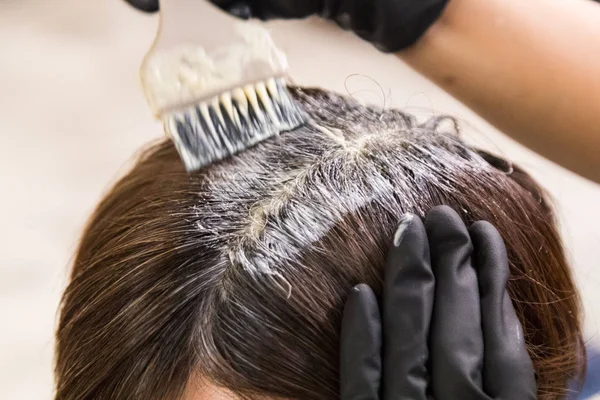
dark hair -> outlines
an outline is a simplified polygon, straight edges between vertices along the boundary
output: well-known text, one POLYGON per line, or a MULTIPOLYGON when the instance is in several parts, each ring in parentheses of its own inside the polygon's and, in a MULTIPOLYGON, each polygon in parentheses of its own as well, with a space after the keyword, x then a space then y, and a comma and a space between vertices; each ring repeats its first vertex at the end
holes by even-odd
POLYGON ((483 219, 495 225, 506 242, 512 274, 508 288, 525 331, 527 344, 536 369, 540 400, 563 397, 569 379, 577 374, 582 355, 579 300, 551 212, 541 189, 524 171, 504 160, 466 145, 453 132, 442 133, 438 118, 422 124, 400 111, 365 107, 345 97, 314 89, 291 89, 312 118, 312 123, 260 144, 238 156, 191 175, 186 173, 171 142, 156 143, 143 153, 132 170, 115 185, 98 206, 82 237, 69 284, 64 293, 57 336, 56 399, 177 399, 193 375, 226 388, 243 398, 281 397, 307 399, 338 399, 338 351, 341 307, 350 288, 361 281, 380 291, 384 258, 399 216, 408 211, 422 215, 434 205, 447 204, 457 210, 468 223, 483 219))

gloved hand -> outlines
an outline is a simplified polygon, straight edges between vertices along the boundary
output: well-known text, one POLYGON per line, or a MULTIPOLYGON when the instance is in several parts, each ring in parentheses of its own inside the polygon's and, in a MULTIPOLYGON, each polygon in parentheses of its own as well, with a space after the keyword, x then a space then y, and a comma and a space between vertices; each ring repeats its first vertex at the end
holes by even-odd
MULTIPOLYGON (((334 21, 343 28, 351 30, 364 39, 372 43, 381 50, 387 52, 394 52, 410 46, 437 20, 449 0, 210 0, 215 4, 234 15, 244 18, 252 17, 264 19, 277 18, 301 18, 313 15, 318 15, 334 21)), ((156 11, 158 7, 158 0, 125 0, 142 11, 156 11)))
POLYGON ((503 241, 496 229, 487 222, 476 222, 468 230, 457 213, 445 205, 431 210, 423 221, 410 213, 403 217, 387 259, 381 313, 373 291, 367 285, 358 285, 349 295, 343 314, 341 345, 341 400, 435 399, 440 400, 527 400, 536 398, 536 385, 532 363, 526 349, 522 329, 506 290, 509 271, 507 256, 503 241))
POLYGON ((159 4, 158 0, 124 0, 138 10, 148 12, 155 12, 159 10, 159 4))

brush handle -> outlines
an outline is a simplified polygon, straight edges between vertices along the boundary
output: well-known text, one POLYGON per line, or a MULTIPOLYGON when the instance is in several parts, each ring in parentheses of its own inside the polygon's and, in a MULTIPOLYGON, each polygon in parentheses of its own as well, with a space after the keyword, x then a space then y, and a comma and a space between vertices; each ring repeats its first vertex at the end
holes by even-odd
POLYGON ((209 1, 197 0, 161 0, 159 35, 154 45, 155 50, 171 48, 185 42, 200 44, 208 51, 225 47, 240 40, 234 26, 243 22, 223 11, 209 1))
POLYGON ((207 1, 191 0, 161 0, 161 19, 157 36, 142 65, 141 78, 148 102, 155 116, 160 118, 166 113, 204 101, 220 94, 248 84, 286 75, 287 69, 287 62, 284 54, 276 48, 267 30, 257 21, 245 22, 229 15, 207 1))

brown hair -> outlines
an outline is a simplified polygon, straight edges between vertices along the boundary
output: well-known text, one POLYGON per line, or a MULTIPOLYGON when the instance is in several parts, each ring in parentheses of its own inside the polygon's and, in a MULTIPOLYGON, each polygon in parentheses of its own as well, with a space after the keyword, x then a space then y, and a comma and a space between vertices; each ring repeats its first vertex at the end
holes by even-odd
POLYGON ((398 110, 383 110, 362 106, 347 98, 320 90, 292 89, 313 120, 310 124, 265 142, 237 156, 195 174, 187 175, 171 142, 157 143, 144 152, 132 170, 104 197, 85 230, 63 298, 56 344, 56 399, 177 399, 192 376, 199 376, 245 398, 281 397, 307 399, 338 399, 338 355, 340 315, 345 296, 352 286, 363 281, 380 291, 384 257, 399 216, 408 211, 421 215, 434 205, 447 204, 460 212, 465 221, 487 220, 496 226, 506 242, 512 273, 509 290, 526 335, 527 344, 535 366, 540 399, 557 399, 564 395, 570 378, 577 374, 582 355, 579 300, 550 209, 539 186, 522 170, 502 159, 469 147, 452 133, 442 133, 437 119, 421 124, 398 110))

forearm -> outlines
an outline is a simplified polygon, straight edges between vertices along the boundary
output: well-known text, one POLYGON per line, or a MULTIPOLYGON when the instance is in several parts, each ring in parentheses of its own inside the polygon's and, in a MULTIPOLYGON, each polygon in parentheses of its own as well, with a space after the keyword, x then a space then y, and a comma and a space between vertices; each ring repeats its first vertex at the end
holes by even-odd
POLYGON ((503 132, 550 159, 590 179, 600 183, 600 5, 586 0, 451 0, 444 14, 416 45, 400 53, 401 58, 478 113, 503 132))

